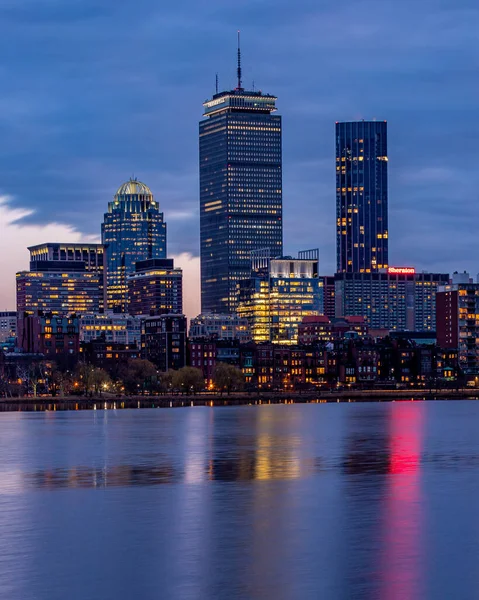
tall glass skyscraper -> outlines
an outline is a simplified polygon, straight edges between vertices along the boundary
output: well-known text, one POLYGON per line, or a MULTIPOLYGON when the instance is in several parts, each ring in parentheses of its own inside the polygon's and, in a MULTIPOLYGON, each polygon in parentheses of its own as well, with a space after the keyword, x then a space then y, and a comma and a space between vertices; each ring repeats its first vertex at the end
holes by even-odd
POLYGON ((337 239, 337 272, 358 273, 369 273, 388 267, 388 186, 387 123, 383 121, 336 122, 336 195, 337 239))
POLYGON ((209 100, 204 103, 204 119, 199 124, 200 195, 201 289, 202 313, 233 313, 237 307, 238 281, 250 277, 251 251, 267 247, 274 256, 282 256, 282 130, 281 117, 274 114, 276 97, 264 94, 260 91, 246 91, 241 85, 241 67, 238 63, 238 86, 234 90, 217 93, 209 100))
POLYGON ((108 211, 104 216, 104 221, 102 225, 102 242, 105 247, 106 256, 107 308, 119 313, 127 312, 128 302, 128 276, 135 272, 135 262, 153 258, 166 258, 166 224, 150 189, 144 184, 135 179, 131 179, 119 188, 113 199, 108 205, 108 211))

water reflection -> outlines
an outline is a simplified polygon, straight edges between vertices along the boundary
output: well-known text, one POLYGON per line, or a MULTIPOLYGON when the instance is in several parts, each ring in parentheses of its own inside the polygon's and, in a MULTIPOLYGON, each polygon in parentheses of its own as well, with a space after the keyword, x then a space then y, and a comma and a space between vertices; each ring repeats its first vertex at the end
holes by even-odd
POLYGON ((42 415, 5 418, 0 443, 0 567, 0 596, 13 600, 60 600, 64 598, 168 600, 259 600, 263 598, 314 600, 321 598, 380 600, 454 598, 477 599, 477 557, 479 553, 479 519, 476 512, 479 493, 479 403, 400 403, 395 404, 287 406, 211 409, 189 408, 182 411, 132 411, 42 415))
POLYGON ((115 465, 110 467, 96 468, 81 466, 76 466, 68 469, 64 468, 53 468, 24 474, 23 485, 27 487, 42 489, 71 488, 101 488, 122 486, 126 487, 135 486, 145 486, 169 483, 181 480, 180 474, 176 472, 173 467, 169 466, 156 467, 124 465, 115 465))
POLYGON ((424 557, 422 545, 422 525, 421 460, 423 433, 423 405, 402 404, 394 406, 389 412, 389 445, 391 456, 387 490, 383 506, 382 531, 384 550, 378 558, 381 560, 381 598, 392 600, 407 598, 412 600, 425 597, 422 579, 424 557))
POLYGON ((351 412, 347 421, 349 432, 347 439, 346 448, 342 466, 344 473, 349 475, 374 474, 385 474, 389 473, 390 457, 390 450, 388 445, 387 412, 377 413, 362 413, 351 412))
POLYGON ((386 487, 386 479, 391 461, 388 440, 388 411, 376 411, 368 407, 352 407, 345 417, 347 426, 345 434, 342 460, 340 466, 341 471, 345 477, 342 493, 344 498, 341 503, 342 513, 340 519, 343 527, 340 552, 341 556, 355 555, 354 568, 350 568, 348 564, 337 565, 338 571, 335 576, 343 580, 341 597, 362 598, 376 597, 366 595, 366 590, 377 590, 378 584, 377 555, 372 549, 380 547, 382 540, 377 516, 381 513, 386 487))
POLYGON ((229 423, 237 437, 215 435, 208 471, 208 476, 211 481, 225 481, 280 480, 297 479, 310 476, 319 471, 321 459, 308 454, 301 456, 301 450, 306 440, 298 435, 297 417, 292 411, 287 420, 279 413, 270 407, 261 407, 256 413, 253 420, 251 413, 239 412, 233 415, 235 423, 229 423))

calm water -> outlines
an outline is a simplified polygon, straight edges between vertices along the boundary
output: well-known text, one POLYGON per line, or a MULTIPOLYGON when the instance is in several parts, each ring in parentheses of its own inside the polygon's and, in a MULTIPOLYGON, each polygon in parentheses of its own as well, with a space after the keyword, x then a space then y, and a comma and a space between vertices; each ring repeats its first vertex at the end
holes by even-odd
POLYGON ((306 405, 31 414, 21 413, 0 414, 0 598, 5 600, 264 599, 284 600, 335 599, 479 599, 479 402, 473 402, 306 405))

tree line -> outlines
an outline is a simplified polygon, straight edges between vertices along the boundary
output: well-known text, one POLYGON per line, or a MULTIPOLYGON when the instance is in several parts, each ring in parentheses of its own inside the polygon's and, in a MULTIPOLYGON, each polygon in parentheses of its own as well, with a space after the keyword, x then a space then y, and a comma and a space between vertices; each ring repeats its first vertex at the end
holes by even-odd
MULTIPOLYGON (((197 394, 206 388, 202 370, 187 366, 175 371, 159 372, 153 363, 144 359, 131 359, 115 367, 112 372, 86 362, 79 362, 74 366, 60 361, 40 361, 17 367, 15 381, 8 381, 4 378, 0 383, 0 392, 3 396, 46 395, 64 397, 70 395, 81 395, 88 396, 108 394, 127 394, 132 395, 157 394, 197 394)), ((241 369, 226 363, 217 363, 213 371, 212 384, 207 390, 230 394, 234 391, 240 391, 244 385, 244 377, 241 369)))

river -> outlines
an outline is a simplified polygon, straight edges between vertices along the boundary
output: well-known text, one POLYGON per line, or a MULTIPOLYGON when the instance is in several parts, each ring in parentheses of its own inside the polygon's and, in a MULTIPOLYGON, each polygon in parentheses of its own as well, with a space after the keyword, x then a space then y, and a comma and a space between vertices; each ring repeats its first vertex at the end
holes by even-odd
POLYGON ((0 598, 7 600, 203 600, 431 599, 477 600, 479 590, 479 401, 453 401, 269 406, 0 414, 0 598))

